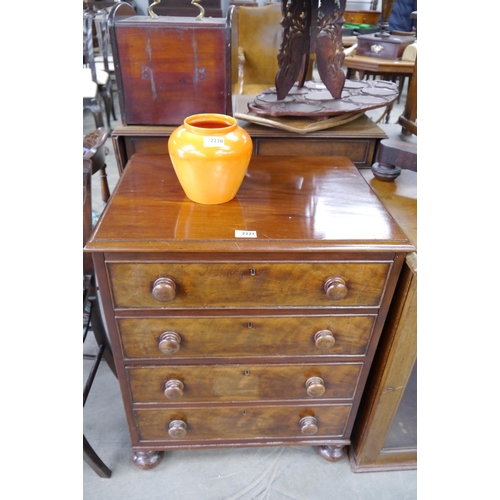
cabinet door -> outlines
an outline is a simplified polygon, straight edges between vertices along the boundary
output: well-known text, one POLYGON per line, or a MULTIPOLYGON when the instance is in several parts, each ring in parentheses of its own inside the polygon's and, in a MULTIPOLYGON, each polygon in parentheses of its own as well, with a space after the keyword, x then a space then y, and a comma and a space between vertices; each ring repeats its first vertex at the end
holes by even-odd
POLYGON ((350 450, 351 469, 356 472, 387 470, 415 469, 417 464, 416 429, 416 364, 417 342, 417 293, 416 254, 410 254, 401 273, 388 316, 377 350, 358 414, 355 422, 350 450))

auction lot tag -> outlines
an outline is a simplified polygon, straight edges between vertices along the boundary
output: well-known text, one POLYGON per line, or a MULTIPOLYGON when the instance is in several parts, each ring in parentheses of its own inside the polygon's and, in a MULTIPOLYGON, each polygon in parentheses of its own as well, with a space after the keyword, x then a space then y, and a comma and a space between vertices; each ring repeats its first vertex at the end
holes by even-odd
POLYGON ((257 238, 257 233, 256 231, 240 230, 235 230, 235 237, 238 238, 257 238))

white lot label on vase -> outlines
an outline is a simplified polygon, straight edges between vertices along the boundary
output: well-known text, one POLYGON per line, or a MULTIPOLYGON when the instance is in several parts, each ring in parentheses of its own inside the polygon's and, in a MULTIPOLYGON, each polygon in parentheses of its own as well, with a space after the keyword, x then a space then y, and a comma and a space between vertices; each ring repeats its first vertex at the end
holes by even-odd
POLYGON ((204 147, 217 147, 224 146, 224 137, 216 136, 207 136, 205 137, 204 138, 204 147))
POLYGON ((257 231, 239 230, 235 230, 235 237, 238 238, 257 238, 257 231))

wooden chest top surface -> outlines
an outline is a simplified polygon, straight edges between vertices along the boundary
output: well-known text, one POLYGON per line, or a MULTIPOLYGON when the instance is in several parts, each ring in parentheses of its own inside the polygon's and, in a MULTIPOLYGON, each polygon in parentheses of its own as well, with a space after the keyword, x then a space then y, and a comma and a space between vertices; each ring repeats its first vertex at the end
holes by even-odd
POLYGON ((277 252, 285 250, 308 252, 335 251, 371 252, 414 251, 413 246, 349 159, 342 157, 277 157, 253 156, 247 174, 236 197, 228 203, 217 205, 202 205, 191 202, 185 195, 177 179, 168 155, 135 154, 130 160, 86 248, 90 252, 227 252, 231 253, 254 252, 277 252), (235 231, 256 231, 256 238, 237 237, 235 231))

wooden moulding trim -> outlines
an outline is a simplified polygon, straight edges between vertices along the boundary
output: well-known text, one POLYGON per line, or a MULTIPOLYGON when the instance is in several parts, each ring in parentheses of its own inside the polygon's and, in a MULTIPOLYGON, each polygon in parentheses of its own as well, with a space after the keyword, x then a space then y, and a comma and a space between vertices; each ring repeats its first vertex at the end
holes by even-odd
MULTIPOLYGON (((284 364, 344 364, 363 363, 365 360, 365 354, 356 355, 342 354, 318 355, 286 355, 286 361, 283 360, 284 356, 280 354, 268 355, 237 356, 240 361, 233 364, 257 364, 272 363, 273 365, 284 364)), ((175 367, 194 366, 209 364, 231 364, 231 362, 236 356, 231 355, 225 356, 212 356, 195 356, 180 358, 175 358, 175 367)), ((155 367, 161 362, 165 362, 165 357, 158 356, 154 358, 125 358, 126 367, 155 367)), ((329 398, 330 401, 340 402, 353 401, 353 398, 329 398)), ((149 408, 151 403, 134 403, 139 409, 143 409, 142 404, 149 408)), ((178 403, 166 403, 164 408, 166 408, 178 403)), ((203 405, 213 406, 213 401, 205 403, 203 405)), ((291 400, 286 400, 285 405, 289 405, 291 400)), ((303 402, 312 400, 308 399, 299 401, 303 402)), ((278 403, 275 399, 271 403, 278 403)), ((201 404, 199 403, 190 403, 193 404, 201 404)))
MULTIPOLYGON (((200 253, 190 252, 189 263, 203 262, 207 262, 211 264, 218 263, 237 263, 259 262, 268 264, 273 263, 301 262, 314 263, 351 263, 355 264, 376 263, 384 263, 391 264, 395 257, 395 252, 376 252, 370 253, 369 258, 365 253, 349 252, 347 255, 340 252, 326 252, 304 253, 297 252, 289 255, 285 254, 276 255, 274 252, 249 253, 243 251, 224 254, 200 253)), ((113 253, 104 253, 106 263, 118 262, 123 263, 137 263, 139 259, 143 263, 186 263, 185 257, 183 253, 168 252, 157 252, 149 254, 148 258, 133 252, 113 253)))
POLYGON ((417 462, 416 451, 415 454, 415 458, 407 457, 409 458, 397 457, 397 453, 392 454, 390 463, 379 460, 366 464, 359 464, 355 453, 352 447, 350 447, 348 452, 351 470, 355 473, 372 472, 377 472, 407 470, 417 470, 417 462))
MULTIPOLYGON (((220 402, 212 400, 206 400, 208 401, 184 402, 182 406, 182 410, 187 412, 192 409, 221 408, 227 408, 230 403, 232 408, 241 408, 246 409, 255 404, 254 401, 233 401, 229 403, 225 401, 220 402)), ((139 402, 133 401, 133 411, 142 411, 152 409, 153 404, 155 410, 167 410, 178 409, 179 404, 178 401, 168 401, 159 403, 155 402, 139 402)), ((278 406, 290 407, 290 404, 305 406, 310 406, 312 400, 309 396, 309 398, 281 400, 277 399, 272 399, 260 400, 259 404, 278 406)), ((352 406, 353 398, 326 398, 321 400, 322 406, 352 406)), ((317 406, 319 399, 314 399, 315 406, 317 406)), ((271 365, 275 367, 278 363, 271 365)), ((313 366, 313 363, 307 364, 313 366)), ((246 438, 249 439, 256 439, 254 438, 246 438)), ((142 367, 142 365, 137 366, 142 367)))
MULTIPOLYGON (((356 139, 360 138, 367 139, 382 139, 388 137, 384 130, 372 122, 363 115, 360 118, 343 126, 339 129, 314 131, 314 137, 320 139, 326 138, 331 139, 333 134, 337 137, 348 139, 356 139), (368 136, 367 133, 367 127, 369 127, 368 136)), ((115 127, 111 133, 111 137, 155 138, 164 138, 169 136, 179 126, 175 125, 159 125, 155 126, 145 125, 125 125, 120 123, 115 127)), ((288 138, 297 134, 288 132, 277 129, 271 129, 253 125, 243 119, 239 124, 251 134, 252 138, 259 139, 273 139, 283 137, 288 138)))
POLYGON ((302 445, 317 446, 321 445, 334 446, 349 446, 350 440, 335 436, 318 438, 316 440, 305 438, 299 436, 295 438, 261 438, 263 439, 250 438, 234 440, 228 440, 198 441, 178 443, 162 441, 149 441, 143 440, 132 446, 133 451, 160 451, 170 449, 180 449, 213 448, 227 448, 244 446, 245 447, 276 446, 293 446, 302 445))
MULTIPOLYGON (((242 251, 243 243, 230 240, 216 242, 212 240, 154 241, 137 242, 120 240, 106 241, 100 241, 94 239, 83 250, 87 252, 104 252, 127 253, 133 252, 150 253, 170 252, 191 253, 195 251, 199 253, 214 252, 222 252, 235 255, 242 251)), ((294 252, 363 252, 367 253, 376 252, 404 252, 409 253, 415 251, 415 247, 406 240, 398 241, 374 246, 374 242, 358 242, 354 244, 342 241, 329 243, 324 241, 313 242, 309 241, 294 241, 294 252)), ((290 251, 290 241, 280 240, 262 240, 260 241, 244 242, 244 251, 249 252, 290 251)))
POLYGON ((260 306, 256 307, 228 307, 224 308, 218 307, 210 307, 209 311, 205 306, 197 309, 192 307, 186 308, 167 308, 163 307, 151 308, 138 307, 136 308, 125 308, 118 307, 113 310, 117 318, 128 318, 143 317, 146 310, 148 317, 152 318, 163 315, 167 312, 169 316, 192 318, 192 317, 209 318, 217 315, 236 317, 247 317, 250 310, 253 317, 256 313, 266 317, 294 317, 302 315, 327 316, 334 314, 337 316, 351 316, 355 315, 364 316, 377 316, 379 305, 369 306, 334 306, 330 305, 322 307, 317 305, 313 306, 289 306, 285 307, 275 306, 264 307, 260 306))

